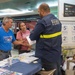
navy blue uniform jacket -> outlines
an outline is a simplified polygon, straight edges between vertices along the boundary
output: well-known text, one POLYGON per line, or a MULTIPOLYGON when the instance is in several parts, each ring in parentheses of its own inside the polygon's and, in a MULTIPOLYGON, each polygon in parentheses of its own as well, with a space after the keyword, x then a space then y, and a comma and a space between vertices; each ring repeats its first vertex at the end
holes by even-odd
POLYGON ((61 35, 57 36, 58 37, 48 38, 40 38, 40 35, 47 34, 48 35, 49 34, 53 34, 57 32, 60 32, 61 30, 61 24, 59 20, 52 14, 50 14, 46 16, 39 20, 36 25, 33 31, 31 32, 30 37, 31 40, 36 40, 36 49, 35 56, 37 56, 37 57, 45 59, 49 61, 50 62, 58 62, 56 61, 60 60, 61 56, 61 44, 62 42, 61 35))

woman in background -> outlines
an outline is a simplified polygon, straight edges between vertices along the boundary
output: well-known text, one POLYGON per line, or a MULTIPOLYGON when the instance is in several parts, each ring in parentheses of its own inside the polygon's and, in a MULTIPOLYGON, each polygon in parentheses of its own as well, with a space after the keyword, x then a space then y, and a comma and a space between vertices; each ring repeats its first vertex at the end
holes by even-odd
POLYGON ((19 50, 19 54, 26 52, 30 52, 31 48, 31 47, 28 42, 26 38, 26 37, 30 35, 30 31, 26 29, 26 26, 24 22, 20 22, 19 25, 19 31, 17 32, 16 39, 19 40, 23 40, 24 42, 24 46, 23 44, 19 50))

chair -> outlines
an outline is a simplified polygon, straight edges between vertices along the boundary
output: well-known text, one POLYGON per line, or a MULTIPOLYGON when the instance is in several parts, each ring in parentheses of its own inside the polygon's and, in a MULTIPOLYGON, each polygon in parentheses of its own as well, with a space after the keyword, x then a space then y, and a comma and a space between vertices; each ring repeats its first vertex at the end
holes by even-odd
POLYGON ((54 70, 47 71, 43 70, 38 73, 41 75, 53 75, 56 69, 52 69, 54 70))
POLYGON ((75 70, 73 70, 69 69, 70 62, 71 62, 75 63, 75 60, 67 60, 67 68, 65 73, 67 74, 65 75, 75 75, 75 70))

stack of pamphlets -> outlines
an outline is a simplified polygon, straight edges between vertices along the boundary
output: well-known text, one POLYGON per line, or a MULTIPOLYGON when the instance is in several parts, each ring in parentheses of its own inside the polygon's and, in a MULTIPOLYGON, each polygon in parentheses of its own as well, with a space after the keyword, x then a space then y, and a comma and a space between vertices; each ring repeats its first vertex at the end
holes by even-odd
POLYGON ((22 73, 16 72, 11 71, 3 68, 0 68, 0 75, 24 75, 22 73))
POLYGON ((22 62, 29 63, 33 62, 39 58, 33 56, 29 57, 20 56, 20 61, 22 62))

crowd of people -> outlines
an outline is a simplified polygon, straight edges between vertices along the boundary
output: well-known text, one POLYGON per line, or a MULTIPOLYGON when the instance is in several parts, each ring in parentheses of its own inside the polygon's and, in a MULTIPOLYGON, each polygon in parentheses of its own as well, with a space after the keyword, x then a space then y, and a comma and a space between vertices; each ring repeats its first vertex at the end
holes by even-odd
POLYGON ((26 38, 28 35, 32 41, 36 40, 36 45, 35 56, 39 58, 41 60, 42 68, 43 68, 47 71, 49 71, 55 69, 57 70, 54 73, 54 75, 61 75, 61 71, 60 67, 61 63, 61 48, 62 40, 61 35, 62 35, 61 31, 62 25, 58 18, 56 17, 52 14, 51 13, 49 5, 45 3, 44 3, 40 5, 38 9, 38 11, 40 18, 35 26, 35 27, 31 32, 30 34, 30 31, 26 29, 26 26, 24 22, 20 22, 19 25, 19 30, 16 35, 16 39, 14 36, 14 33, 9 29, 12 27, 13 19, 9 17, 4 17, 2 22, 2 26, 0 28, 0 60, 2 60, 8 58, 11 54, 12 43, 16 45, 20 45, 22 47, 19 50, 19 54, 26 52, 30 52, 31 48, 31 46, 28 42, 26 38))

